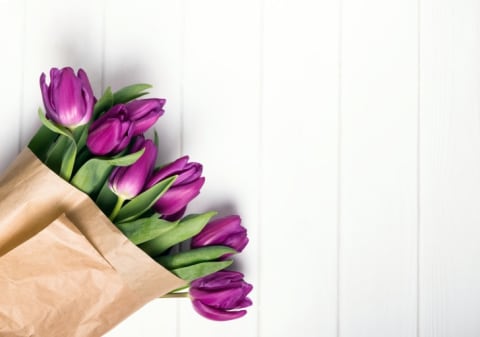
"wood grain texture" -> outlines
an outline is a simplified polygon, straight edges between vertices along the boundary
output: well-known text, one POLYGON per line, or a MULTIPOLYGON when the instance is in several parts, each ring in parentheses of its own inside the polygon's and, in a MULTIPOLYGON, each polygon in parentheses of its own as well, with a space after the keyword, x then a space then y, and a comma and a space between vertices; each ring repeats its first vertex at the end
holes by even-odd
POLYGON ((434 1, 426 0, 421 2, 421 100, 421 140, 421 181, 420 304, 420 334, 425 337, 471 337, 480 335, 480 323, 477 316, 480 309, 480 259, 480 210, 478 206, 480 198, 480 114, 480 3, 476 1, 434 1))
POLYGON ((417 119, 418 80, 417 1, 356 1, 344 0, 342 4, 341 79, 341 160, 340 279, 340 337, 355 337, 386 336, 392 337, 415 336, 417 327, 417 119))

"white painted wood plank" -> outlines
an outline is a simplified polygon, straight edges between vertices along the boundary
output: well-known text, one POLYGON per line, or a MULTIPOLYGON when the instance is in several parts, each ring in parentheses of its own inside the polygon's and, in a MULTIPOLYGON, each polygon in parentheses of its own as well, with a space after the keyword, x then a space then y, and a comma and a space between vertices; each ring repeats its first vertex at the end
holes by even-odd
MULTIPOLYGON (((206 182, 201 194, 192 205, 191 211, 204 211, 217 208, 223 216, 233 212, 240 214, 250 234, 251 242, 244 252, 238 258, 239 262, 235 266, 244 272, 248 281, 257 286, 258 235, 259 217, 258 218, 259 178, 258 162, 259 158, 259 116, 260 40, 260 6, 258 1, 250 0, 239 2, 216 0, 197 1, 187 0, 185 6, 184 107, 183 152, 191 156, 192 160, 203 163, 206 182)), ((251 296, 255 306, 249 308, 247 316, 235 321, 219 322, 209 321, 195 313, 187 301, 182 303, 179 324, 179 337, 195 336, 254 336, 257 332, 258 291, 255 289, 251 296)))
POLYGON ((262 183, 260 251, 260 325, 259 336, 336 336, 337 292, 337 242, 338 130, 339 72, 339 1, 282 1, 266 0, 264 12, 264 64, 262 139, 262 183))
POLYGON ((421 146, 421 196, 420 303, 420 333, 422 337, 471 337, 480 335, 480 323, 478 316, 480 305, 480 212, 479 206, 480 194, 480 76, 480 3, 476 1, 440 1, 422 0, 420 13, 421 51, 421 118, 420 122, 421 146))
POLYGON ((21 145, 25 147, 40 124, 37 114, 38 107, 43 106, 39 84, 39 77, 42 72, 48 73, 51 67, 61 68, 69 65, 76 70, 81 67, 87 72, 96 95, 100 96, 102 57, 103 8, 102 1, 89 0, 68 2, 59 0, 48 0, 42 1, 26 0, 26 39, 24 53, 24 69, 23 104, 21 145))
POLYGON ((24 5, 23 1, 3 0, 0 3, 0 44, 2 47, 2 55, 0 65, 0 69, 3 79, 0 83, 0 99, 2 106, 0 113, 0 173, 4 170, 15 157, 19 151, 19 139, 20 119, 22 107, 22 82, 24 27, 24 5))
POLYGON ((403 336, 416 337, 417 323, 417 161, 417 99, 418 95, 417 0, 384 1, 374 0, 361 1, 343 0, 341 77, 342 95, 341 105, 342 125, 341 154, 340 297, 340 337, 403 336))
MULTIPOLYGON (((167 98, 166 111, 156 124, 160 142, 159 161, 166 162, 175 159, 180 155, 181 141, 181 104, 182 36, 181 32, 182 23, 180 1, 153 1, 141 0, 132 5, 132 1, 107 1, 106 10, 105 33, 104 86, 110 86, 115 90, 119 89, 124 86, 136 83, 148 83, 153 85, 149 97, 167 98)), ((152 302, 121 324, 106 336, 111 337, 126 337, 134 336, 142 337, 153 336, 172 337, 177 335, 177 300, 168 300, 160 299, 152 302)))

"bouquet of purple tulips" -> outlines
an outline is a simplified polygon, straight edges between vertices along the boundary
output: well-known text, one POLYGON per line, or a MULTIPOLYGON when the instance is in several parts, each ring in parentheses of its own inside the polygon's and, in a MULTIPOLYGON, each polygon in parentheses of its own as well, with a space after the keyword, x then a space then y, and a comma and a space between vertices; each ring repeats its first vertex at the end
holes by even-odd
POLYGON ((212 219, 217 214, 212 211, 201 214, 186 214, 187 204, 198 195, 205 181, 201 164, 190 161, 188 155, 157 167, 158 137, 150 140, 144 135, 164 113, 165 99, 143 98, 149 85, 135 84, 114 92, 108 87, 98 100, 94 94, 86 73, 80 69, 76 75, 72 68, 51 69, 49 84, 44 73, 39 79, 45 110, 38 109, 42 125, 23 152, 0 179, 0 212, 7 210, 13 214, 0 224, 0 288, 7 289, 6 299, 11 298, 11 309, 0 308, 0 332, 10 336, 41 335, 46 316, 54 317, 50 324, 71 325, 55 332, 64 336, 97 336, 107 331, 139 307, 157 296, 190 298, 195 310, 206 318, 223 321, 242 317, 252 302, 247 296, 252 289, 240 272, 225 269, 232 264, 234 255, 240 253, 248 243, 247 233, 238 215, 212 219), (43 311, 41 320, 31 312, 36 303, 43 311), (28 293, 30 305, 19 303, 23 293, 28 293), (41 271, 47 260, 52 264, 50 273, 41 271), (64 299, 80 288, 79 297, 64 299), (119 285, 117 293, 110 290, 116 281, 119 285), (26 276, 32 282, 18 286, 26 276), (23 265, 28 260, 27 265, 19 270, 11 265, 23 265), (113 317, 109 309, 121 312, 113 317), (107 273, 112 279, 102 280, 107 273))

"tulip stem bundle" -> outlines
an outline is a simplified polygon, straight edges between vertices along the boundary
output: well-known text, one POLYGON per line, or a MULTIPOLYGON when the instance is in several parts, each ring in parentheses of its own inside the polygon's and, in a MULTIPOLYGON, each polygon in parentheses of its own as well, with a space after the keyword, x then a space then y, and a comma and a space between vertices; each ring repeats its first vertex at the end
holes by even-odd
POLYGON ((41 74, 40 83, 45 110, 39 109, 39 117, 43 125, 28 144, 32 152, 54 172, 90 197, 103 212, 133 243, 174 274, 190 283, 190 292, 176 292, 163 296, 169 298, 190 297, 196 311, 208 318, 215 320, 227 320, 242 317, 246 312, 243 308, 252 304, 247 296, 253 287, 244 281, 241 273, 225 270, 233 261, 232 256, 242 251, 248 243, 247 232, 237 214, 212 220, 216 212, 185 215, 189 202, 198 196, 206 178, 202 177, 202 164, 190 162, 188 156, 184 156, 170 163, 156 166, 158 137, 153 140, 146 138, 145 134, 164 113, 165 99, 153 98, 141 98, 151 86, 147 84, 135 84, 113 92, 109 87, 100 98, 96 99, 86 73, 80 69, 76 75, 71 67, 61 69, 52 68, 50 72, 50 84, 46 83, 46 74, 41 74))

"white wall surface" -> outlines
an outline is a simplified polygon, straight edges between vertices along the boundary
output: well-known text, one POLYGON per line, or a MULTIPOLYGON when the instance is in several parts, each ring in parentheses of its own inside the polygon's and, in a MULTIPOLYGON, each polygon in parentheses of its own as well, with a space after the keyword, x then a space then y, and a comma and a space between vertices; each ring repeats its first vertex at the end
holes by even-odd
POLYGON ((0 170, 4 169, 27 142, 39 124, 36 111, 41 102, 38 76, 53 66, 84 67, 97 93, 109 85, 116 89, 135 82, 153 83, 152 95, 168 98, 167 113, 157 124, 164 162, 185 154, 204 164, 207 182, 200 197, 191 204, 191 212, 219 208, 222 214, 240 213, 252 241, 237 263, 255 287, 252 297, 255 304, 244 319, 221 324, 198 317, 187 300, 155 300, 109 333, 107 337, 241 337, 479 337, 480 333, 480 4, 479 0, 135 0, 96 0, 68 1, 0 0, 0 103, 0 170))

